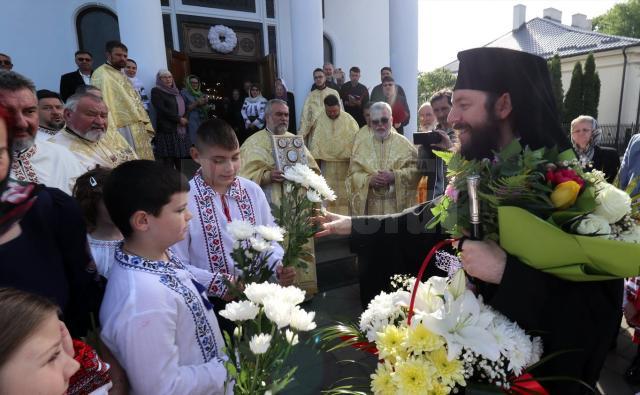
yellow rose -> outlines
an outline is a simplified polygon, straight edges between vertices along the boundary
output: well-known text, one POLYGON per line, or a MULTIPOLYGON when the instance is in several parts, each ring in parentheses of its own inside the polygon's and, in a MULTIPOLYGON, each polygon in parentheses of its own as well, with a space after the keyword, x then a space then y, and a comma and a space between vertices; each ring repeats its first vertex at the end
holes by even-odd
POLYGON ((575 202, 580 191, 581 187, 577 182, 573 181, 566 181, 557 185, 551 194, 550 198, 555 208, 561 210, 566 209, 572 206, 575 202))

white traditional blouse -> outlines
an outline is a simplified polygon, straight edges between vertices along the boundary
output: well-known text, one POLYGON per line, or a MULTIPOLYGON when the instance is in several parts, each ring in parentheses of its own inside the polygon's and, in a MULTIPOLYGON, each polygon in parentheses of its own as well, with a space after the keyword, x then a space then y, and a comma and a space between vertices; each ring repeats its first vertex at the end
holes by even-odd
POLYGON ((101 337, 127 373, 133 394, 181 394, 200 395, 223 394, 226 371, 221 358, 224 344, 213 308, 207 299, 203 287, 171 251, 167 250, 169 261, 153 261, 123 252, 121 245, 116 248, 114 265, 111 270, 100 312, 100 319, 102 326, 101 337))
POLYGON ((95 239, 89 235, 87 235, 89 245, 94 262, 96 265, 98 273, 108 279, 111 268, 113 265, 116 247, 123 241, 121 240, 101 240, 95 239))
MULTIPOLYGON (((222 195, 216 192, 204 182, 201 170, 198 170, 191 181, 188 202, 188 209, 193 215, 188 227, 186 238, 171 247, 182 261, 205 271, 192 270, 198 281, 207 286, 210 295, 221 297, 226 293, 225 279, 231 279, 237 271, 231 256, 233 245, 233 240, 226 229, 226 225, 232 220, 245 220, 255 225, 275 225, 267 200, 261 188, 250 180, 240 177, 236 177, 226 194, 222 195)), ((282 259, 284 252, 281 246, 274 242, 272 253, 269 259, 269 264, 275 271, 275 267, 282 259)))

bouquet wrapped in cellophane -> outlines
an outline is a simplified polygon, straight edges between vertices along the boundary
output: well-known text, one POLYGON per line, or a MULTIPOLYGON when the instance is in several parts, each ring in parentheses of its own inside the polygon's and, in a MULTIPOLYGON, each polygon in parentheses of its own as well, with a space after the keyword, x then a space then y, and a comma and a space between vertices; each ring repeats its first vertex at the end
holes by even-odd
POLYGON ((636 263, 640 250, 639 202, 606 181, 603 173, 596 170, 584 173, 572 150, 561 152, 545 148, 534 150, 521 146, 517 139, 496 154, 494 160, 465 160, 459 153, 435 152, 447 163, 449 183, 444 194, 432 209, 434 216, 429 227, 439 224, 454 236, 460 236, 462 229, 469 229, 469 199, 467 193, 467 176, 478 175, 480 180, 477 193, 480 201, 482 234, 487 238, 497 241, 504 250, 532 267, 571 281, 590 281, 639 276, 640 269, 636 263))

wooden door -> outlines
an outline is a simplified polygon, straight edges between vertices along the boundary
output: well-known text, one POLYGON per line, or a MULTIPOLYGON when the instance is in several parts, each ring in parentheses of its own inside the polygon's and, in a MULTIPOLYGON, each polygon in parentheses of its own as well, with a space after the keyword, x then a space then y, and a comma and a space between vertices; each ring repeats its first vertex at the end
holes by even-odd
POLYGON ((275 82, 277 70, 276 71, 275 54, 269 54, 262 58, 258 64, 259 72, 260 83, 262 90, 262 95, 267 98, 271 98, 275 95, 274 88, 275 82))
POLYGON ((189 57, 185 53, 171 49, 167 49, 167 62, 170 73, 171 72, 178 87, 180 89, 184 88, 183 83, 186 76, 190 74, 190 64, 189 57))

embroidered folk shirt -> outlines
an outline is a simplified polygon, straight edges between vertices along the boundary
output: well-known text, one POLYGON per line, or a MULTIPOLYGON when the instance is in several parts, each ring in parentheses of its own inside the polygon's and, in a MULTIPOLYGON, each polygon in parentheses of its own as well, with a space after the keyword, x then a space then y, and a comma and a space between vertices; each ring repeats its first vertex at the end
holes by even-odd
POLYGON ((77 177, 87 171, 71 152, 66 148, 47 141, 37 141, 28 149, 18 152, 12 152, 11 177, 16 180, 21 181, 25 181, 43 184, 49 187, 57 188, 70 195, 74 184, 77 177))
MULTIPOLYGON (((207 287, 210 295, 221 297, 226 293, 225 279, 231 280, 236 273, 235 265, 231 257, 231 253, 233 249, 233 240, 225 228, 230 220, 243 220, 248 221, 254 225, 275 225, 267 200, 261 188, 253 182, 241 177, 236 177, 226 194, 222 195, 214 191, 203 179, 200 169, 190 182, 190 188, 188 200, 188 209, 193 215, 188 227, 186 238, 171 247, 182 261, 203 270, 193 273, 199 281, 207 287)), ((280 262, 284 254, 282 247, 274 242, 268 264, 273 268, 280 262)))
POLYGON ((221 360, 223 341, 213 309, 204 292, 204 287, 197 282, 189 270, 171 251, 167 249, 168 261, 151 261, 141 257, 127 254, 119 245, 115 252, 115 258, 100 311, 100 319, 102 326, 101 337, 128 374, 132 394, 183 394, 200 395, 223 394, 226 371, 221 360))

